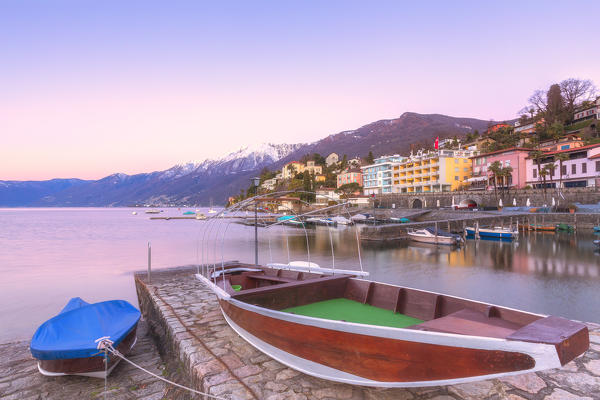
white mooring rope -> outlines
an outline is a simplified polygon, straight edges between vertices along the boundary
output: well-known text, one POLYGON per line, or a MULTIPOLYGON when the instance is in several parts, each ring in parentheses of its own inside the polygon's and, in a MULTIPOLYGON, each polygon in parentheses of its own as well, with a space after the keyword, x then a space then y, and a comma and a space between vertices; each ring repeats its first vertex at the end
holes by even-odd
MULTIPOLYGON (((229 400, 225 398, 217 396, 202 392, 196 390, 179 384, 168 380, 138 365, 132 361, 128 359, 111 345, 114 343, 107 338, 100 338, 99 341, 98 348, 102 345, 102 349, 109 352, 114 355, 120 358, 128 363, 154 377, 167 383, 188 391, 214 399, 219 400, 229 400)), ((105 389, 105 396, 106 394, 106 387, 105 389)))

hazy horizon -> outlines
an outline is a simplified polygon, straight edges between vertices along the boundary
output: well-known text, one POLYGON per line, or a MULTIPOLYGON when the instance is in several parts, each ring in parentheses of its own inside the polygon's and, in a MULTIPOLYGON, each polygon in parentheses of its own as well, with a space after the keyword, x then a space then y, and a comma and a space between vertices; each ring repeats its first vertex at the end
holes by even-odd
POLYGON ((600 86, 600 56, 593 49, 595 14, 581 11, 595 5, 584 0, 566 5, 542 2, 483 4, 475 2, 408 4, 382 1, 376 4, 342 1, 323 3, 228 2, 219 4, 183 1, 167 4, 149 1, 90 3, 66 0, 47 3, 24 1, 0 4, 0 42, 5 56, 0 75, 0 123, 3 133, 3 145, 0 149, 0 180, 40 180, 63 178, 97 179, 118 172, 130 174, 163 170, 177 164, 217 157, 244 146, 262 142, 283 143, 310 142, 381 119, 395 119, 405 111, 502 121, 515 118, 533 91, 570 77, 590 79, 600 86), (558 25, 568 9, 577 11, 578 22, 569 27, 568 34, 558 25))

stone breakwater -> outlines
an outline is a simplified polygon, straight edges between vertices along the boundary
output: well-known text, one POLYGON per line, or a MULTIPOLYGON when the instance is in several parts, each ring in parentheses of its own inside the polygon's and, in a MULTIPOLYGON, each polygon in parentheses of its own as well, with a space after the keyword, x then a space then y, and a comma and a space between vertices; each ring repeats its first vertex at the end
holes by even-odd
POLYGON ((182 379, 198 390, 231 399, 265 399, 269 400, 298 399, 400 400, 421 399, 441 400, 464 399, 524 399, 547 400, 570 399, 600 399, 600 324, 589 324, 591 344, 590 350, 582 356, 560 369, 465 384, 441 387, 398 389, 378 389, 334 383, 309 376, 291 369, 263 354, 248 344, 228 326, 222 315, 215 296, 194 277, 195 267, 189 266, 152 273, 150 284, 145 273, 136 274, 135 279, 141 311, 148 321, 152 335, 156 338, 165 362, 179 366, 182 379))

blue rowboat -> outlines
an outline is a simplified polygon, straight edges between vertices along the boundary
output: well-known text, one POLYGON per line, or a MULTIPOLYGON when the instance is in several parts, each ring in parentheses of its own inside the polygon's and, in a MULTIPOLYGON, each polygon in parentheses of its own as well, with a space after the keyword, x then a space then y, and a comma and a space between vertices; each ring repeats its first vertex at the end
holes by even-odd
POLYGON ((593 228, 594 232, 600 232, 600 225, 598 226, 594 226, 593 228))
POLYGON ((136 329, 141 315, 139 311, 125 300, 113 300, 90 304, 77 297, 71 299, 60 313, 42 324, 35 333, 30 344, 30 350, 34 358, 38 359, 38 369, 45 376, 80 375, 101 378, 106 377, 118 363, 120 358, 109 356, 108 363, 105 367, 103 351, 98 350, 98 339, 107 338, 112 342, 113 347, 125 355, 134 347, 136 339, 136 329))
MULTIPOLYGON (((512 230, 508 228, 495 227, 493 228, 479 228, 479 237, 497 238, 508 239, 513 239, 517 237, 518 233, 516 230, 512 230)), ((466 227, 466 234, 469 236, 474 236, 476 231, 475 227, 466 227)))

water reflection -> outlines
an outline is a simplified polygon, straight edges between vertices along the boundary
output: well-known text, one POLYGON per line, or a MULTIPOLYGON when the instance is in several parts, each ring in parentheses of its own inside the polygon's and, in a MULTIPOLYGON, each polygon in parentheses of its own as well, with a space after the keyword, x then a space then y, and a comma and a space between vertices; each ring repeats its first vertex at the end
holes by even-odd
MULTIPOLYGON (((39 323, 60 310, 69 297, 83 296, 91 302, 121 297, 132 302, 137 302, 131 271, 146 269, 147 241, 152 242, 154 268, 236 259, 250 263, 254 262, 254 228, 237 224, 229 220, 213 230, 213 238, 202 244, 202 228, 209 226, 201 220, 153 221, 144 215, 133 216, 130 209, 0 209, 0 303, 0 319, 13 322, 0 331, 0 341, 28 337, 39 323)), ((560 315, 576 319, 599 322, 600 257, 592 242, 597 237, 590 234, 548 234, 529 232, 521 235, 517 242, 468 241, 463 248, 437 247, 423 244, 361 245, 363 266, 374 280, 447 293, 536 312, 560 315)), ((350 269, 360 269, 355 227, 317 227, 304 230, 291 227, 277 226, 269 229, 259 228, 260 263, 285 262, 289 260, 308 260, 307 241, 311 260, 323 266, 350 269), (332 260, 332 243, 335 256, 332 260)), ((164 217, 181 215, 181 210, 165 210, 164 217)))

